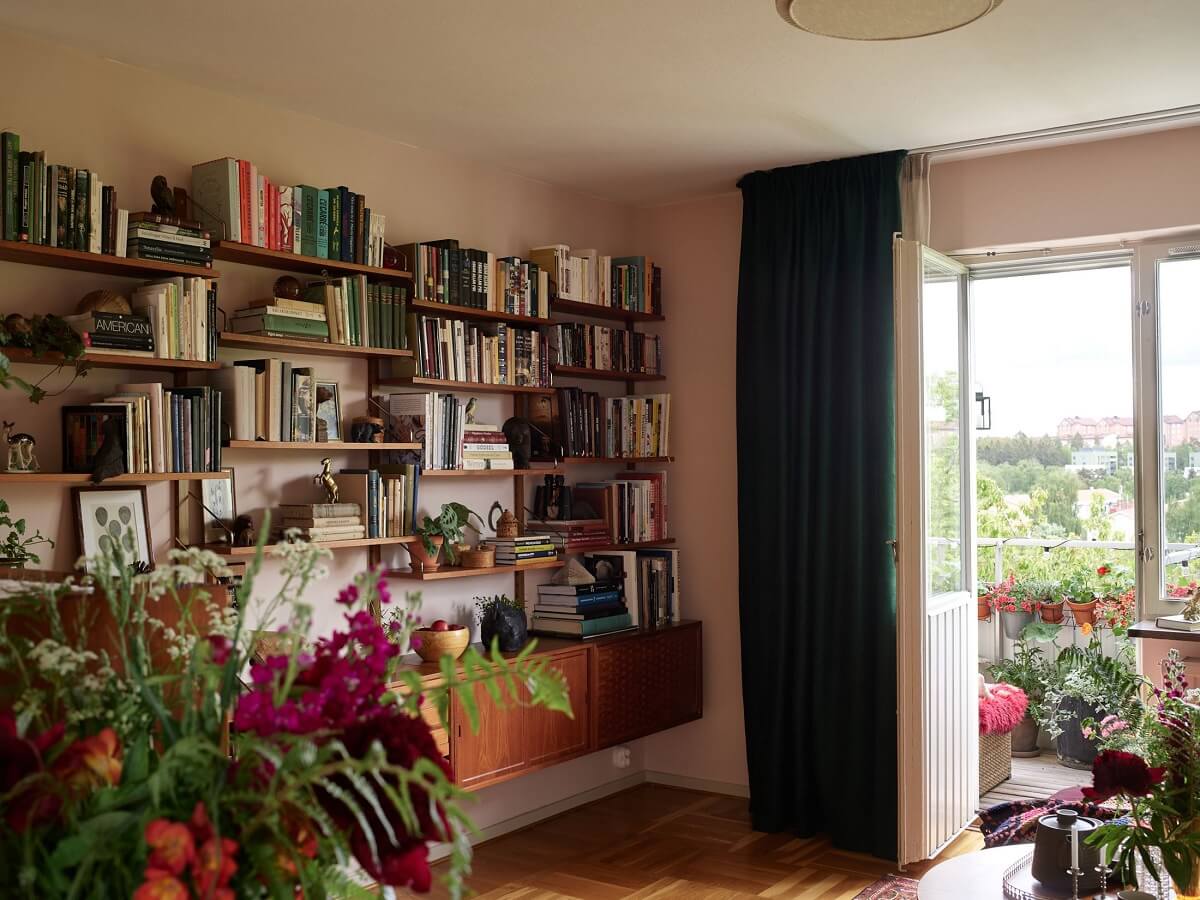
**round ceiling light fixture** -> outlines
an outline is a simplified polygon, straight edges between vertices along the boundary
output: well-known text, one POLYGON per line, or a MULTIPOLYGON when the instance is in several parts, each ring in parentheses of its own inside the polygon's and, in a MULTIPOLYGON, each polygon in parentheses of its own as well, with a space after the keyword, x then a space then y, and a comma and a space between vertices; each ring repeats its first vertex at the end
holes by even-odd
POLYGON ((996 9, 1003 0, 776 0, 777 9, 782 18, 793 26, 814 34, 850 40, 873 41, 910 39, 947 32, 975 22, 996 9))

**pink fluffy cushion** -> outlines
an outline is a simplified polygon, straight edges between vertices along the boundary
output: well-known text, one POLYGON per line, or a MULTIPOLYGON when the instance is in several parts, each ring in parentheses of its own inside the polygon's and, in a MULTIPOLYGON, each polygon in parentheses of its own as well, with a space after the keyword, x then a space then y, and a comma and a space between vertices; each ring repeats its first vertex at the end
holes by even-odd
POLYGON ((1023 720, 1028 704, 1027 696, 1020 688, 1004 683, 989 685, 985 695, 979 699, 979 719, 980 733, 985 735, 1009 733, 1023 720))

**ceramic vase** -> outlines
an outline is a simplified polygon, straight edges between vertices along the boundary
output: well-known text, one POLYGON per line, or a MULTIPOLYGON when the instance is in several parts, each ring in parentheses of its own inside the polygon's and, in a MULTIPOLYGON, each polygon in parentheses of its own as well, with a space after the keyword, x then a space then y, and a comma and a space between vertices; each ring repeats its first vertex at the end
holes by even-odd
POLYGON ((499 639, 499 649, 503 652, 516 652, 522 649, 528 640, 527 624, 524 610, 507 606, 493 605, 480 619, 480 637, 485 650, 489 650, 494 636, 499 639))

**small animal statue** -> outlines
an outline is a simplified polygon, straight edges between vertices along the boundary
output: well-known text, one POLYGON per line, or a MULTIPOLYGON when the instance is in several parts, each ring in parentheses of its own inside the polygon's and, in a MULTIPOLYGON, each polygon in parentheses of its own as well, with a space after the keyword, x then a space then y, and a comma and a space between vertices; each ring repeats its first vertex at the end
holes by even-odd
POLYGON ((3 437, 8 447, 7 463, 6 467, 8 472, 36 472, 40 469, 35 452, 35 440, 29 433, 11 433, 15 423, 4 420, 3 425, 3 437))
POLYGON ((232 529, 233 533, 233 546, 238 547, 243 547, 254 546, 255 542, 255 533, 252 519, 249 515, 241 514, 236 517, 233 523, 232 529))
POLYGON ((313 478, 314 483, 319 484, 325 491, 328 503, 333 504, 337 503, 339 498, 339 489, 337 484, 333 477, 331 470, 331 459, 326 457, 321 460, 322 469, 320 473, 313 478))
POLYGON ((471 397, 468 402, 465 409, 465 423, 469 425, 476 424, 476 418, 478 403, 477 398, 471 397))
POLYGON ((153 203, 152 212, 159 214, 171 216, 175 215, 175 202, 174 193, 165 176, 158 175, 153 178, 150 188, 150 192, 153 203))

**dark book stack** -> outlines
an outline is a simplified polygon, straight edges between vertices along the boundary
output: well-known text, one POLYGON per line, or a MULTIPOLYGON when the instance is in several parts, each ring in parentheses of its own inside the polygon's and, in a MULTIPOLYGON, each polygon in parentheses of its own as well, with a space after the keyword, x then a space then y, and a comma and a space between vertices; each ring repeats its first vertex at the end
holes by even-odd
POLYGON ((531 260, 514 257, 498 258, 488 251, 461 247, 455 238, 411 243, 400 248, 413 270, 414 299, 495 312, 543 318, 549 317, 549 275, 531 260))
POLYGON ((549 333, 549 345, 552 360, 559 365, 632 373, 660 374, 662 370, 661 337, 627 330, 580 323, 556 324, 549 333))
POLYGON ((212 260, 210 233, 197 221, 147 212, 136 212, 128 216, 126 256, 130 257, 207 268, 211 268, 212 260))
POLYGON ((538 600, 531 619, 531 629, 538 633, 559 637, 584 639, 632 629, 635 625, 625 602, 623 581, 618 580, 597 580, 593 583, 580 585, 539 585, 538 600))
POLYGON ((155 348, 152 325, 148 317, 140 315, 131 315, 94 311, 86 314, 64 317, 65 321, 78 333, 89 352, 115 352, 138 355, 154 356, 155 348))
POLYGON ((401 361, 401 373, 422 377, 467 382, 546 387, 550 386, 549 355, 545 336, 536 330, 499 323, 475 323, 456 319, 410 313, 408 317, 408 347, 416 351, 414 359, 401 361))
POLYGON ((120 255, 117 224, 120 212, 117 208, 115 187, 104 185, 95 171, 57 164, 46 164, 44 151, 22 151, 20 135, 4 131, 0 137, 0 232, 4 239, 86 252, 120 255))
POLYGON ((609 546, 612 542, 609 525, 603 518, 593 519, 530 521, 528 525, 547 531, 560 554, 586 551, 609 546))

